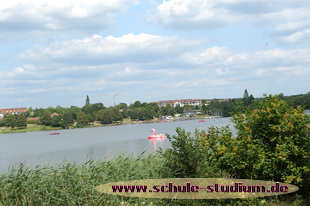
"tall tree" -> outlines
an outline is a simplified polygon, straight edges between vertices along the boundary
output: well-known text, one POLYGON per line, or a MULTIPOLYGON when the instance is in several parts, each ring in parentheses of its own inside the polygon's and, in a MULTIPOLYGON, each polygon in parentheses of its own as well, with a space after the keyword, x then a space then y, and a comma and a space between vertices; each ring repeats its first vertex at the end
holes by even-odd
POLYGON ((249 96, 247 89, 245 89, 245 91, 243 95, 243 101, 245 106, 249 106, 250 105, 250 101, 249 96))
POLYGON ((243 96, 243 98, 247 99, 248 97, 249 99, 249 95, 247 89, 245 89, 243 96))
POLYGON ((89 106, 90 104, 90 100, 88 95, 87 94, 85 106, 89 106))

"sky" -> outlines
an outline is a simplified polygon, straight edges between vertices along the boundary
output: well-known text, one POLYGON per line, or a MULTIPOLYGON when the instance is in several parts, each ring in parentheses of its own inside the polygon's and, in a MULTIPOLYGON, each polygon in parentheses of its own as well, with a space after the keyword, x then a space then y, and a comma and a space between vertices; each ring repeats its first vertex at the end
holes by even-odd
POLYGON ((281 94, 288 95, 303 94, 310 91, 310 0, 134 0, 68 0, 64 1, 30 0, 0 0, 0 108, 29 107, 35 108, 84 106, 87 94, 92 104, 100 102, 107 106, 120 103, 131 104, 138 100, 142 102, 151 102, 163 100, 188 99, 238 98, 242 97, 245 89, 255 97, 260 97, 264 94, 281 94))

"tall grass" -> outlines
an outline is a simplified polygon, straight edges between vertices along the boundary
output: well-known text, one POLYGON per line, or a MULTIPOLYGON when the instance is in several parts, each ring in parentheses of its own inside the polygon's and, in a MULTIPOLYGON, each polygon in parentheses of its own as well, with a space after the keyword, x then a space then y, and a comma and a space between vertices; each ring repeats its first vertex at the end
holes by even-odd
POLYGON ((121 156, 113 160, 89 161, 83 164, 67 163, 59 165, 56 167, 38 167, 31 170, 21 163, 18 167, 12 168, 6 173, 0 175, 0 201, 5 205, 85 205, 113 205, 140 204, 150 205, 157 200, 149 199, 142 200, 137 198, 127 198, 118 196, 102 194, 94 190, 95 186, 109 182, 125 180, 160 178, 160 168, 163 160, 153 155, 149 156, 141 156, 137 158, 121 156))
POLYGON ((120 156, 112 160, 90 161, 81 164, 69 163, 63 163, 57 166, 37 167, 33 169, 29 169, 25 164, 21 164, 0 175, 0 206, 15 205, 19 206, 38 205, 54 206, 73 205, 91 205, 95 206, 100 205, 274 205, 289 205, 293 206, 302 205, 306 205, 304 199, 291 197, 285 200, 274 198, 263 198, 228 200, 185 200, 153 199, 117 196, 99 193, 95 190, 95 186, 111 182, 126 180, 157 179, 162 178, 166 169, 164 161, 167 161, 163 157, 155 155, 150 155, 146 156, 142 155, 138 157, 132 157, 120 156))

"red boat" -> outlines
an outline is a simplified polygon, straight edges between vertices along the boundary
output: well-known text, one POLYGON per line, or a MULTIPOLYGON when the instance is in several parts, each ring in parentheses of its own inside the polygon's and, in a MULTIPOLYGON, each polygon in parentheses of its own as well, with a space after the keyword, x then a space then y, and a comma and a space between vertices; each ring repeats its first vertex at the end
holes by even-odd
POLYGON ((164 135, 166 134, 156 134, 156 133, 155 129, 152 129, 151 131, 152 133, 149 137, 148 135, 148 139, 163 139, 168 138, 164 135))
POLYGON ((206 120, 204 119, 200 119, 199 122, 206 122, 206 120))
POLYGON ((50 135, 59 135, 61 133, 57 132, 54 132, 50 133, 50 135))

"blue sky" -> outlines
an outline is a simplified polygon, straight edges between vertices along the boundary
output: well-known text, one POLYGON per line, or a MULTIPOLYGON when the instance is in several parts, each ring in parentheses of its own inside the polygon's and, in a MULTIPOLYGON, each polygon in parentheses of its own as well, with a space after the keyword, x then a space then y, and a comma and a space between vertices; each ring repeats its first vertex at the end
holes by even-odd
POLYGON ((137 100, 145 102, 173 99, 202 98, 206 99, 221 98, 237 98, 242 96, 245 89, 255 97, 261 97, 264 93, 290 95, 310 92, 310 58, 310 4, 308 0, 170 0, 163 1, 155 0, 146 1, 140 0, 93 0, 85 1, 77 0, 57 1, 35 0, 16 0, 6 1, 0 0, 0 108, 23 107, 57 107, 83 106, 88 94, 92 103, 102 102, 106 106, 113 106, 113 94, 120 93, 116 98, 116 103, 124 102, 130 104, 137 100))

